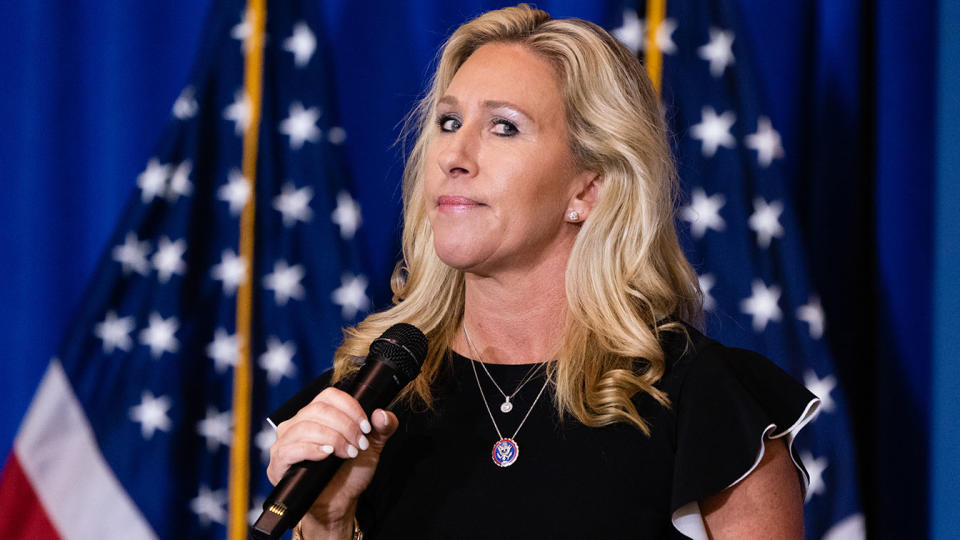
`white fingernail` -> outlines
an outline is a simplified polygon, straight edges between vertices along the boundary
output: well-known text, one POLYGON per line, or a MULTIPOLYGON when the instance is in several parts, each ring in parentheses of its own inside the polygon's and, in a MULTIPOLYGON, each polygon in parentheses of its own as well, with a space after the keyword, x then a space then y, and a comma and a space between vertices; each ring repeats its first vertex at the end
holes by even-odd
POLYGON ((365 419, 360 422, 360 426, 361 430, 364 434, 368 434, 370 433, 372 429, 370 423, 365 419))
POLYGON ((379 413, 382 419, 382 424, 384 427, 388 425, 389 421, 389 419, 385 411, 381 410, 380 409, 379 413))
POLYGON ((348 445, 347 449, 347 453, 350 458, 355 458, 358 454, 358 449, 351 445, 348 445))
POLYGON ((334 447, 330 445, 323 445, 321 449, 326 453, 329 454, 334 452, 334 447))
POLYGON ((365 436, 361 436, 358 441, 358 444, 361 450, 365 450, 369 448, 369 444, 368 440, 365 436))

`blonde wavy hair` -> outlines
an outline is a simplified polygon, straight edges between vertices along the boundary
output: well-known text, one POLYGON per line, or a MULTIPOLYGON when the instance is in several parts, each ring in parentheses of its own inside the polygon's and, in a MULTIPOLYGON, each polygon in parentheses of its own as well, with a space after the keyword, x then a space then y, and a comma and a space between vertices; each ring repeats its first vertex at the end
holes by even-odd
POLYGON ((665 358, 660 342, 661 332, 686 332, 680 320, 699 321, 701 300, 697 277, 680 248, 674 226, 677 180, 660 102, 638 59, 598 25, 578 19, 553 20, 546 12, 523 5, 489 12, 459 27, 445 43, 429 91, 408 118, 408 129, 417 137, 403 174, 403 258, 392 275, 393 306, 345 330, 345 341, 335 354, 335 380, 354 372, 371 341, 396 322, 407 322, 421 328, 429 339, 429 351, 420 375, 400 397, 432 407, 431 386, 441 374, 464 313, 464 275, 440 261, 435 252, 422 186, 426 150, 435 132, 435 106, 461 65, 477 49, 487 43, 519 43, 552 64, 563 96, 571 150, 579 168, 600 174, 603 180, 597 203, 578 234, 566 269, 565 288, 568 305, 564 340, 556 362, 549 363, 548 375, 555 386, 555 405, 560 415, 569 414, 590 427, 625 421, 650 434, 632 399, 637 393, 646 393, 665 406, 670 406, 667 397, 655 386, 665 372, 665 358))

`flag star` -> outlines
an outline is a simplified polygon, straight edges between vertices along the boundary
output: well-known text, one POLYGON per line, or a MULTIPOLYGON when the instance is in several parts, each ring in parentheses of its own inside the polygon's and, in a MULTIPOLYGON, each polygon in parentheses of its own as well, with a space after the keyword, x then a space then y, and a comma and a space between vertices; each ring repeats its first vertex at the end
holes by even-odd
POLYGON ((362 221, 360 207, 347 191, 340 191, 337 196, 337 205, 331 217, 332 221, 339 226, 342 239, 352 239, 355 233, 362 221))
POLYGON ((189 178, 192 168, 192 163, 189 159, 180 163, 174 170, 170 177, 170 181, 167 188, 166 197, 168 201, 175 202, 181 196, 189 196, 192 192, 193 186, 189 178))
POLYGON ((715 110, 709 106, 704 106, 702 110, 701 122, 691 127, 691 137, 701 141, 702 147, 702 153, 704 157, 713 157, 720 146, 732 149, 736 146, 736 142, 730 131, 736 120, 735 112, 727 111, 718 116, 715 110))
MULTIPOLYGON (((648 36, 651 29, 644 20, 639 18, 636 12, 630 9, 625 9, 621 26, 613 30, 613 35, 620 41, 634 54, 646 49, 648 36)), ((657 48, 664 54, 676 54, 677 48, 672 36, 678 26, 674 18, 666 18, 654 30, 653 40, 657 48)))
POLYGON ((246 282, 246 276, 247 264, 243 257, 237 256, 231 249, 227 249, 222 252, 221 262, 211 269, 211 274, 213 279, 221 281, 224 294, 228 295, 232 295, 236 290, 240 284, 246 282))
POLYGON ((200 523, 205 526, 213 522, 221 524, 226 524, 227 513, 226 508, 227 497, 224 490, 211 491, 206 485, 200 485, 197 497, 190 501, 190 509, 197 515, 200 523))
POLYGON ((824 494, 826 490, 823 474, 828 467, 829 462, 826 456, 815 459, 809 451, 802 451, 800 455, 801 460, 809 476, 809 485, 806 494, 805 502, 807 502, 816 494, 824 494))
POLYGON ((811 339, 820 339, 823 334, 825 326, 825 318, 819 297, 814 296, 810 298, 807 304, 800 306, 797 310, 797 318, 802 321, 806 322, 809 326, 809 331, 811 339))
POLYGON ((753 327, 756 332, 760 332, 764 330, 767 324, 771 321, 781 321, 782 313, 778 305, 778 301, 781 294, 781 289, 775 285, 768 287, 760 280, 756 279, 752 281, 752 295, 741 302, 741 310, 745 313, 751 315, 753 319, 753 327))
POLYGON ((330 143, 335 145, 339 145, 343 143, 346 139, 347 135, 345 129, 339 126, 334 126, 327 130, 327 138, 330 143))
POLYGON ((238 344, 236 334, 228 334, 224 328, 219 328, 215 331, 214 340, 208 344, 206 350, 207 356, 215 361, 215 368, 218 373, 224 373, 227 368, 236 366, 238 362, 238 344))
POLYGON ((783 211, 783 204, 779 201, 774 201, 768 204, 766 201, 759 197, 754 200, 754 212, 750 217, 748 221, 749 227, 757 233, 757 241, 759 246, 763 248, 768 248, 773 237, 782 237, 785 231, 779 222, 779 218, 783 211))
POLYGON ((644 49, 645 41, 644 21, 640 19, 635 11, 631 9, 625 9, 623 13, 623 21, 621 26, 613 30, 612 33, 617 39, 635 55, 644 49))
POLYGON ((313 189, 309 185, 299 189, 295 188, 294 184, 288 182, 283 186, 281 194, 276 197, 273 202, 273 208, 280 212, 283 217, 283 222, 285 227, 292 227, 297 221, 308 222, 312 220, 313 212, 309 205, 313 197, 313 189))
POLYGON ((715 277, 711 274, 708 273, 701 276, 698 276, 699 284, 703 297, 703 309, 706 311, 713 311, 716 307, 716 301, 710 293, 716 282, 715 277))
POLYGON ((263 277, 263 284, 266 289, 274 291, 276 303, 282 306, 286 304, 290 298, 303 299, 305 291, 300 282, 303 278, 305 274, 303 266, 301 265, 288 266, 286 261, 280 260, 275 262, 273 272, 263 277))
POLYGON ((675 20, 671 18, 664 18, 655 30, 654 41, 660 51, 666 54, 672 55, 678 50, 672 38, 673 33, 677 28, 677 24, 675 20))
POLYGON ((178 120, 185 120, 191 118, 195 115, 198 109, 198 105, 194 95, 195 92, 192 86, 187 86, 181 93, 175 101, 171 111, 178 120))
POLYGON ((249 9, 244 11, 240 22, 232 27, 231 32, 231 37, 242 42, 242 48, 244 52, 248 51, 251 44, 253 32, 252 21, 252 14, 249 9))
POLYGON ((141 199, 144 204, 152 202, 155 197, 163 195, 166 190, 167 179, 170 174, 170 166, 162 164, 155 157, 149 160, 145 170, 138 175, 137 184, 141 191, 141 199))
POLYGON ((720 77, 728 66, 734 63, 734 56, 732 50, 732 46, 734 39, 734 33, 715 28, 710 28, 709 32, 710 36, 710 42, 698 48, 698 54, 702 59, 707 60, 710 64, 710 72, 713 77, 720 77))
POLYGON ((270 337, 267 342, 267 351, 262 354, 259 359, 259 366, 267 371, 267 379, 270 384, 275 384, 281 380, 284 376, 292 376, 296 371, 296 367, 293 363, 292 360, 296 352, 296 348, 293 342, 282 342, 278 339, 274 337, 270 337))
POLYGON ((135 324, 133 317, 128 317, 118 318, 116 312, 111 310, 106 315, 105 319, 94 327, 94 333, 102 342, 103 349, 106 354, 112 353, 116 347, 124 351, 129 351, 132 346, 132 340, 130 334, 134 328, 135 324))
POLYGON ((197 423, 197 433, 204 438, 209 452, 215 452, 221 444, 228 447, 232 444, 232 412, 229 410, 223 412, 219 412, 213 407, 208 407, 205 418, 197 423))
POLYGON ((293 34, 285 40, 283 46, 285 50, 293 53, 295 65, 299 68, 305 67, 310 60, 316 48, 316 40, 308 25, 303 22, 299 22, 295 24, 293 34))
POLYGON ((296 150, 301 148, 305 141, 316 142, 321 133, 316 123, 320 116, 320 112, 315 106, 305 110, 300 102, 293 102, 289 108, 289 116, 281 122, 279 130, 282 133, 289 136, 289 142, 291 149, 296 150))
POLYGON ((804 384, 806 388, 820 399, 822 409, 827 412, 833 412, 835 409, 835 403, 830 394, 837 387, 837 379, 832 375, 828 375, 821 379, 817 376, 815 371, 811 370, 807 370, 804 374, 804 384))
POLYGON ((167 283, 173 274, 183 275, 186 269, 186 265, 182 258, 186 248, 186 242, 182 239, 172 242, 165 236, 160 238, 157 250, 152 257, 151 261, 158 274, 158 278, 161 283, 167 283))
POLYGON ((176 316, 172 316, 168 319, 165 319, 157 313, 154 312, 150 314, 148 327, 140 331, 140 343, 149 347, 151 351, 151 355, 156 359, 162 356, 164 352, 176 353, 179 348, 179 343, 175 336, 176 331, 179 327, 179 322, 176 316))
POLYGON ((248 95, 242 90, 236 91, 234 101, 223 110, 223 118, 234 123, 235 134, 239 136, 243 135, 249 126, 251 121, 251 109, 252 105, 248 95))
POLYGON ((368 309, 369 301, 365 293, 367 282, 366 278, 361 275, 357 276, 347 273, 342 276, 341 281, 341 286, 333 291, 332 296, 332 301, 336 304, 342 306, 342 318, 346 320, 352 319, 359 311, 368 309))
POLYGON ((141 424, 141 432, 144 439, 150 440, 157 429, 165 432, 170 430, 172 423, 167 414, 171 406, 170 398, 166 396, 154 397, 150 391, 143 391, 140 404, 130 408, 129 415, 133 421, 141 424))
POLYGON ((265 464, 269 461, 270 453, 270 449, 277 437, 276 430, 268 424, 266 422, 262 428, 255 437, 255 444, 260 451, 262 460, 265 464))
POLYGON ((249 181, 238 169, 232 169, 228 175, 228 183, 221 186, 218 190, 218 198, 229 203, 230 214, 235 216, 241 213, 251 194, 251 186, 249 181))
POLYGON ((122 245, 115 246, 112 251, 112 257, 114 261, 121 263, 124 276, 131 271, 135 271, 139 274, 145 276, 149 273, 149 263, 147 259, 147 253, 151 250, 147 241, 140 242, 135 232, 131 231, 126 234, 124 242, 122 245))
POLYGON ((784 150, 779 133, 773 129, 770 119, 764 116, 758 117, 758 125, 756 133, 746 135, 746 144, 749 148, 757 151, 758 164, 762 167, 768 167, 775 158, 782 158, 784 155, 784 150))
POLYGON ((691 204, 682 208, 680 218, 690 223, 691 231, 695 238, 702 238, 708 228, 717 231, 723 231, 725 227, 725 222, 718 212, 725 204, 725 198, 723 194, 717 193, 708 197, 703 189, 698 187, 693 189, 691 193, 692 200, 691 204))
POLYGON ((865 540, 867 537, 867 530, 865 522, 865 516, 861 513, 855 513, 844 518, 834 524, 821 536, 821 540, 865 540))

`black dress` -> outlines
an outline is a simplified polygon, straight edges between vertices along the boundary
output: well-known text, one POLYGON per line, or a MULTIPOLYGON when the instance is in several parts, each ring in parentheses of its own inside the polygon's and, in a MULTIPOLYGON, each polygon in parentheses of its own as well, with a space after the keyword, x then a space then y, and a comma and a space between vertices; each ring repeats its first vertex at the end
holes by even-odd
MULTIPOLYGON (((493 461, 493 448, 499 438, 485 406, 469 359, 455 353, 435 392, 437 400, 434 412, 396 410, 401 425, 384 449, 374 480, 358 503, 357 517, 367 539, 421 538, 440 539, 541 538, 547 539, 696 538, 703 532, 697 501, 739 482, 760 460, 763 437, 786 437, 787 443, 813 417, 817 404, 815 396, 764 357, 749 351, 725 347, 690 328, 690 347, 682 336, 671 333, 663 344, 667 357, 667 371, 657 386, 669 396, 672 406, 666 409, 644 393, 633 400, 653 431, 649 437, 633 426, 621 424, 591 429, 572 419, 557 419, 550 386, 530 409, 544 382, 541 370, 512 400, 514 407, 508 414, 499 411, 503 398, 479 364, 476 373, 503 438, 512 436, 526 413, 531 413, 514 438, 520 451, 514 464, 502 468, 493 461)), ((513 392, 531 365, 485 365, 505 392, 513 392)), ((800 461, 791 451, 794 462, 806 481, 800 461)))

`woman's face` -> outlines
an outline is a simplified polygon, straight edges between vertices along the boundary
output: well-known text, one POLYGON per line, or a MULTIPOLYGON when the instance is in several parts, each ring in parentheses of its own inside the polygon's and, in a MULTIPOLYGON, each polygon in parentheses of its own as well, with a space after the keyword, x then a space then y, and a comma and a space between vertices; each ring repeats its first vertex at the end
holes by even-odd
POLYGON ((521 45, 492 43, 478 48, 456 73, 445 94, 439 99, 433 136, 427 148, 425 170, 425 196, 437 254, 448 265, 468 272, 489 275, 502 271, 530 269, 551 258, 566 257, 578 229, 564 220, 569 206, 595 175, 577 169, 569 148, 562 96, 551 65, 521 45))

